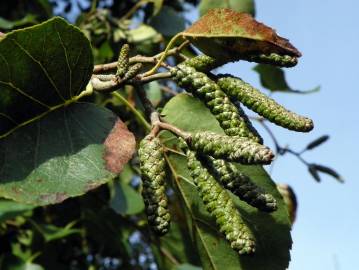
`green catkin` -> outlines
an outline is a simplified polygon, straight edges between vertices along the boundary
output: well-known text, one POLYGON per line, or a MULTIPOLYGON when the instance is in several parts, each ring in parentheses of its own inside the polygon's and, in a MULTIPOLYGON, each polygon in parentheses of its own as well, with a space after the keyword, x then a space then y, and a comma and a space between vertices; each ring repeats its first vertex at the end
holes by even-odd
POLYGON ((211 156, 218 159, 222 159, 243 164, 270 164, 274 157, 273 152, 267 147, 246 138, 235 136, 228 136, 210 132, 198 132, 187 138, 187 143, 191 149, 199 153, 211 156))
POLYGON ((265 193, 265 191, 254 183, 253 183, 249 177, 242 173, 240 171, 235 165, 225 161, 221 159, 216 159, 206 156, 201 157, 206 161, 206 164, 211 174, 215 176, 215 178, 219 180, 223 186, 237 196, 242 200, 246 202, 250 205, 264 212, 274 212, 277 208, 277 204, 275 198, 271 194, 265 193))
POLYGON ((264 64, 268 64, 280 67, 293 67, 297 65, 298 61, 297 57, 288 55, 281 55, 274 53, 272 53, 268 55, 264 54, 254 55, 250 55, 243 57, 243 59, 250 62, 254 62, 264 64))
POLYGON ((255 241, 251 232, 242 219, 227 191, 221 187, 213 177, 196 157, 195 153, 189 150, 187 151, 188 167, 191 175, 207 210, 215 219, 220 231, 224 234, 226 238, 229 242, 232 248, 240 254, 250 254, 255 252, 255 241))
POLYGON ((216 118, 227 135, 232 136, 237 136, 246 137, 257 142, 262 143, 262 139, 258 133, 253 127, 248 120, 242 117, 239 113, 235 105, 231 102, 227 96, 214 81, 211 80, 206 74, 197 71, 192 67, 181 64, 169 70, 173 76, 172 78, 179 86, 192 93, 196 97, 200 99, 209 108, 211 112, 216 118))
POLYGON ((163 149, 159 139, 148 135, 141 142, 139 148, 139 156, 141 173, 141 177, 143 185, 142 195, 144 200, 148 222, 155 233, 162 236, 168 232, 170 224, 170 214, 168 208, 168 200, 165 193, 165 168, 166 162, 163 153, 163 149))
POLYGON ((268 97, 247 83, 238 78, 227 75, 223 75, 218 79, 217 83, 224 92, 232 99, 238 100, 247 107, 277 125, 281 126, 290 130, 302 132, 308 132, 313 129, 313 123, 311 119, 299 115, 286 109, 274 100, 268 97))
POLYGON ((209 56, 205 55, 200 55, 195 57, 194 57, 187 60, 181 63, 181 64, 189 66, 195 68, 197 71, 202 72, 208 72, 226 63, 209 56))
POLYGON ((117 69, 116 76, 120 78, 121 78, 127 73, 129 66, 129 51, 130 49, 128 44, 124 44, 121 49, 117 63, 117 69))
POLYGON ((137 63, 129 67, 128 71, 126 73, 123 77, 122 80, 124 81, 129 80, 135 77, 140 71, 143 65, 141 63, 137 63))

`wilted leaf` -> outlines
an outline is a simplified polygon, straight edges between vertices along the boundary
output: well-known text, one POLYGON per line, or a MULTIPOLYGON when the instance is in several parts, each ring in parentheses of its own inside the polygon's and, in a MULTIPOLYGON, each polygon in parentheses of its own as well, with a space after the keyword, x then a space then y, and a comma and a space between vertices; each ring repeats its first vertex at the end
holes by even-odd
POLYGON ((229 9, 224 8, 220 9, 213 9, 180 34, 187 39, 197 47, 204 53, 215 58, 231 61, 242 59, 243 56, 276 53, 280 55, 287 55, 297 57, 301 56, 299 51, 285 39, 277 35, 273 29, 263 24, 256 21, 253 17, 246 13, 239 13, 229 9))
POLYGON ((262 86, 271 91, 289 92, 292 93, 304 94, 316 92, 320 90, 319 86, 307 91, 297 90, 292 89, 287 83, 285 78, 285 74, 283 70, 281 68, 269 65, 261 64, 254 66, 254 70, 259 74, 262 86))
MULTIPOLYGON (((184 204, 189 215, 189 229, 201 258, 203 269, 225 269, 231 270, 238 269, 250 269, 283 270, 288 266, 289 258, 289 250, 291 245, 290 230, 290 224, 286 207, 274 184, 264 170, 258 166, 240 166, 241 170, 266 191, 274 196, 278 203, 278 210, 271 214, 263 213, 241 201, 235 198, 236 203, 243 218, 254 233, 257 243, 256 253, 252 256, 239 256, 230 246, 223 236, 216 228, 216 224, 204 208, 203 204, 188 172, 186 160, 183 156, 171 153, 168 158, 171 171, 174 176, 174 183, 180 197, 184 204)), ((207 130, 224 134, 215 118, 203 104, 196 99, 185 94, 179 94, 167 103, 162 113, 165 120, 187 131, 202 131, 207 130)), ((168 133, 163 133, 162 138, 170 148, 175 140, 173 136, 168 133)))
POLYGON ((253 16, 255 16, 255 5, 254 0, 225 0, 227 1, 219 0, 201 0, 199 7, 200 16, 204 15, 206 13, 211 9, 216 8, 229 8, 235 11, 240 12, 244 12, 249 13, 253 16))
POLYGON ((329 139, 329 136, 328 135, 324 135, 320 137, 313 141, 307 145, 305 150, 310 150, 319 146, 325 142, 329 139))

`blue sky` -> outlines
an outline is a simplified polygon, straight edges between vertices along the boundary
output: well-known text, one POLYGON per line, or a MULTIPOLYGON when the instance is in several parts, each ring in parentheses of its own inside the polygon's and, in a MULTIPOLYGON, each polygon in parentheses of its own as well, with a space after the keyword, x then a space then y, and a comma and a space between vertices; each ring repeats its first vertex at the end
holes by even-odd
MULTIPOLYGON (((257 12, 257 19, 276 29, 279 34, 289 39, 303 54, 297 67, 286 70, 287 81, 293 88, 305 90, 321 84, 321 92, 312 95, 275 94, 274 98, 294 111, 311 117, 315 123, 315 129, 309 134, 295 133, 271 126, 282 144, 288 144, 294 149, 300 150, 307 143, 323 134, 328 134, 332 137, 327 143, 304 155, 308 160, 335 168, 346 180, 345 184, 340 184, 333 179, 323 175, 321 184, 316 183, 307 172, 306 168, 294 158, 287 156, 278 160, 272 172, 272 178, 277 182, 290 184, 296 192, 299 202, 297 219, 292 232, 293 240, 292 261, 288 270, 358 270, 357 263, 359 236, 359 210, 357 206, 359 183, 355 166, 359 160, 356 153, 359 153, 358 135, 359 131, 358 122, 359 111, 358 107, 359 93, 357 80, 359 76, 357 65, 359 58, 357 51, 359 47, 359 25, 358 18, 359 2, 352 0, 335 1, 331 0, 312 1, 308 0, 278 0, 274 1, 256 0, 257 12)), ((223 71, 238 75, 255 86, 260 86, 257 75, 251 69, 253 65, 245 63, 226 65, 223 71)), ((272 145, 269 137, 264 135, 266 143, 272 145)))
MULTIPOLYGON (((308 173, 306 167, 293 157, 287 156, 276 161, 271 174, 273 179, 279 183, 287 183, 292 186, 297 195, 299 203, 297 219, 292 232, 293 241, 292 258, 289 270, 357 270, 357 255, 359 240, 359 213, 357 203, 359 184, 355 166, 358 159, 356 153, 359 153, 358 135, 359 131, 358 122, 359 110, 357 105, 359 98, 358 79, 359 75, 356 65, 359 61, 359 54, 355 52, 359 47, 359 23, 358 19, 359 2, 352 0, 335 1, 331 0, 312 1, 308 0, 278 0, 274 1, 256 0, 258 20, 276 29, 279 34, 289 39, 303 54, 297 66, 286 70, 287 81, 293 89, 308 90, 320 84, 321 92, 309 95, 275 94, 274 98, 292 110, 311 117, 315 123, 315 129, 308 134, 295 133, 270 125, 282 145, 288 144, 293 149, 300 150, 309 142, 325 133, 332 136, 327 143, 305 155, 306 160, 332 167, 342 174, 346 181, 344 185, 325 175, 320 184, 316 183, 308 173)), ((220 71, 237 75, 256 87, 260 87, 258 75, 250 69, 255 65, 248 63, 234 63, 226 66, 220 71)), ((271 145, 271 139, 259 128, 267 144, 271 145)))

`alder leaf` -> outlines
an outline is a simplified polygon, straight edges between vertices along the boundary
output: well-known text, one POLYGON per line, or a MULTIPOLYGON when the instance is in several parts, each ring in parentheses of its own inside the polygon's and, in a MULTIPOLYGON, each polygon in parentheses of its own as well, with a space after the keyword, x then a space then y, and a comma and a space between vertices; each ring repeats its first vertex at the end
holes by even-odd
POLYGON ((295 90, 291 88, 288 84, 286 80, 284 71, 281 68, 269 65, 263 64, 258 64, 252 69, 255 71, 259 74, 260 78, 261 85, 265 88, 271 91, 286 92, 300 94, 307 94, 317 92, 320 90, 320 86, 318 86, 312 89, 308 90, 295 90))
POLYGON ((77 102, 84 90, 91 76, 93 68, 93 59, 89 42, 79 29, 69 24, 63 19, 56 17, 39 25, 11 32, 1 39, 0 46, 0 196, 23 203, 42 205, 62 202, 66 198, 80 195, 108 181, 118 174, 135 152, 135 140, 133 135, 127 128, 111 111, 91 104, 77 102))
MULTIPOLYGON (((261 212, 236 198, 234 199, 243 218, 255 235, 257 246, 257 250, 253 256, 241 256, 232 249, 221 233, 217 229, 215 222, 206 211, 188 171, 186 159, 183 155, 169 152, 167 157, 173 177, 173 183, 189 217, 188 229, 196 246, 202 262, 203 269, 221 269, 225 266, 225 270, 251 270, 255 269, 278 270, 284 270, 288 265, 290 257, 289 250, 291 246, 290 223, 286 207, 281 196, 277 191, 276 186, 265 171, 259 166, 240 166, 241 170, 253 180, 256 184, 275 197, 278 203, 278 210, 271 214, 261 212)), ((162 112, 163 119, 187 131, 210 131, 224 134, 215 118, 205 106, 198 100, 186 94, 179 94, 168 102, 162 112)), ((168 147, 176 150, 176 138, 168 132, 163 132, 161 136, 162 140, 168 147)))
POLYGON ((276 53, 280 55, 287 55, 296 57, 300 57, 301 53, 286 39, 281 37, 276 34, 275 30, 263 24, 258 22, 250 15, 246 13, 240 13, 227 8, 218 8, 210 10, 202 17, 191 26, 181 33, 181 36, 189 40, 194 45, 200 49, 203 53, 218 59, 225 59, 229 61, 235 61, 251 55, 267 54, 276 53))

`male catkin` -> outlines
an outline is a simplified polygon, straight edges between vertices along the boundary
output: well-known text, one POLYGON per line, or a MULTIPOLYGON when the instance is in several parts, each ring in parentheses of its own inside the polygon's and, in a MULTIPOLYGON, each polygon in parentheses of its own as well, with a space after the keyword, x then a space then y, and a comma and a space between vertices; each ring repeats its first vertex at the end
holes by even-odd
POLYGON ((203 160, 205 160, 207 166, 212 175, 221 182, 222 185, 236 195, 242 200, 246 202, 250 205, 262 211, 267 212, 272 212, 277 209, 277 205, 276 201, 272 195, 267 193, 261 188, 251 181, 251 179, 246 175, 240 172, 240 171, 235 165, 225 161, 221 159, 216 159, 206 156, 202 156, 203 160))
POLYGON ((227 191, 221 187, 197 158, 195 153, 187 149, 188 167, 195 184, 198 189, 203 202, 207 210, 215 219, 220 231, 224 234, 226 238, 230 243, 231 247, 240 254, 249 254, 255 252, 255 241, 251 232, 247 226, 243 221, 234 204, 227 191))
POLYGON ((232 136, 237 136, 246 137, 257 142, 262 142, 261 138, 255 129, 251 126, 250 122, 240 115, 235 105, 231 102, 227 96, 214 81, 211 80, 206 74, 197 71, 192 67, 181 64, 170 70, 173 75, 173 80, 176 81, 179 86, 192 93, 196 97, 200 99, 208 107, 219 123, 227 135, 232 136))
POLYGON ((221 89, 232 99, 237 100, 244 104, 245 106, 274 123, 290 130, 304 132, 308 132, 313 129, 313 122, 311 119, 299 115, 286 109, 274 100, 268 97, 247 83, 238 78, 230 76, 224 75, 216 81, 221 89))
POLYGON ((170 214, 168 208, 168 200, 165 193, 165 169, 166 162, 163 153, 163 149, 159 139, 148 135, 141 142, 139 148, 139 157, 140 161, 141 177, 143 185, 142 195, 144 200, 148 222, 154 232, 160 235, 163 235, 168 232, 170 223, 170 214))
POLYGON ((269 148, 246 138, 235 136, 228 136, 210 132, 198 132, 191 134, 193 135, 186 140, 191 149, 202 154, 209 155, 215 158, 222 159, 229 161, 238 162, 244 164, 269 164, 275 156, 269 148))

